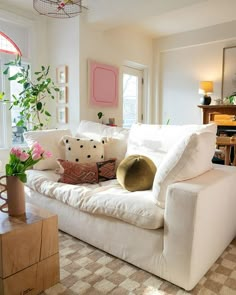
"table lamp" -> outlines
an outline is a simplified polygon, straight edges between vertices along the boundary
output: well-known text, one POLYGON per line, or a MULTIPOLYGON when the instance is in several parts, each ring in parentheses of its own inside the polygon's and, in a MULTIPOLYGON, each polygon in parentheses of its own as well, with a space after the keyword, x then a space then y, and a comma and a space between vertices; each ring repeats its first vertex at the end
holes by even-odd
POLYGON ((203 94, 203 97, 201 97, 200 102, 203 105, 209 105, 211 102, 211 97, 207 94, 213 93, 213 82, 211 81, 200 81, 199 86, 199 94, 203 94))

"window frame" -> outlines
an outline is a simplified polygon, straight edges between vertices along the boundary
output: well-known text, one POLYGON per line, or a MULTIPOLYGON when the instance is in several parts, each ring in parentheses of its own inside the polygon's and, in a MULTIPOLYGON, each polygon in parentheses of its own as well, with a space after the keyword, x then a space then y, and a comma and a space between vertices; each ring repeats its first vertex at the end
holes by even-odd
POLYGON ((11 38, 6 35, 6 34, 1 31, 0 32, 0 36, 1 36, 9 42, 16 50, 16 52, 0 48, 0 54, 1 52, 3 53, 12 54, 10 55, 15 54, 13 55, 17 54, 21 56, 22 56, 21 50, 19 48, 11 38))

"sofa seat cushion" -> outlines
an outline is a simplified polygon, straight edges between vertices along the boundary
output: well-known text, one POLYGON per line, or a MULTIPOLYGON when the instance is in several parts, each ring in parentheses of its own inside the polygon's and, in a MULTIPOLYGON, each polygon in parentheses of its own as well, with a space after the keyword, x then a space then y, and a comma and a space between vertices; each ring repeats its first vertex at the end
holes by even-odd
POLYGON ((81 199, 80 210, 90 213, 100 215, 104 215, 116 218, 145 229, 155 229, 163 227, 164 221, 164 210, 155 204, 155 200, 151 190, 130 192, 123 189, 120 185, 116 184, 109 187, 105 190, 95 191, 87 197, 81 199))
POLYGON ((59 183, 57 182, 60 176, 51 171, 45 171, 27 170, 27 186, 36 191, 50 198, 53 198, 75 208, 93 214, 105 215, 119 219, 142 228, 153 229, 159 228, 163 226, 163 209, 156 206, 152 191, 129 192, 120 186, 116 179, 96 184, 85 184, 75 185, 59 183))

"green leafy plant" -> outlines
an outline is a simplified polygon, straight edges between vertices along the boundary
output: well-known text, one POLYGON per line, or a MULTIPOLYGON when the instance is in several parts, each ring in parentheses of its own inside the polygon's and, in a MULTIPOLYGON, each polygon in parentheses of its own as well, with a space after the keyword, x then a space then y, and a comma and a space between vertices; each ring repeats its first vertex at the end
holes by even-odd
POLYGON ((22 66, 21 59, 18 55, 15 60, 6 64, 5 63, 6 68, 3 72, 4 75, 8 75, 9 73, 10 66, 15 66, 18 68, 18 72, 12 76, 8 76, 8 80, 12 81, 16 81, 17 83, 22 85, 23 90, 17 95, 12 95, 12 100, 3 100, 4 93, 1 93, 0 100, 7 102, 10 102, 10 110, 13 106, 17 106, 21 108, 19 120, 16 122, 16 126, 25 128, 25 130, 30 129, 34 130, 46 128, 50 120, 51 115, 47 109, 46 104, 46 100, 50 99, 54 99, 54 91, 59 91, 50 77, 48 77, 49 73, 50 67, 41 66, 41 70, 34 72, 34 79, 31 79, 30 74, 30 67, 28 64, 26 67, 22 66))
POLYGON ((231 94, 228 98, 230 104, 234 104, 234 103, 236 99, 236 92, 233 92, 232 95, 231 94))
POLYGON ((100 119, 105 115, 101 112, 98 112, 97 117, 98 115, 98 119, 100 119))

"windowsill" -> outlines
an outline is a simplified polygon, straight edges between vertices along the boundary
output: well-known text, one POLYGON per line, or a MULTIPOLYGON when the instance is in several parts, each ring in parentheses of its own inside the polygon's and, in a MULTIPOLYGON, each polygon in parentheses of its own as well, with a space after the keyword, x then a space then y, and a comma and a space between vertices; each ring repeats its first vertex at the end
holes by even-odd
POLYGON ((0 148, 0 151, 9 151, 10 148, 4 147, 5 148, 0 148))

